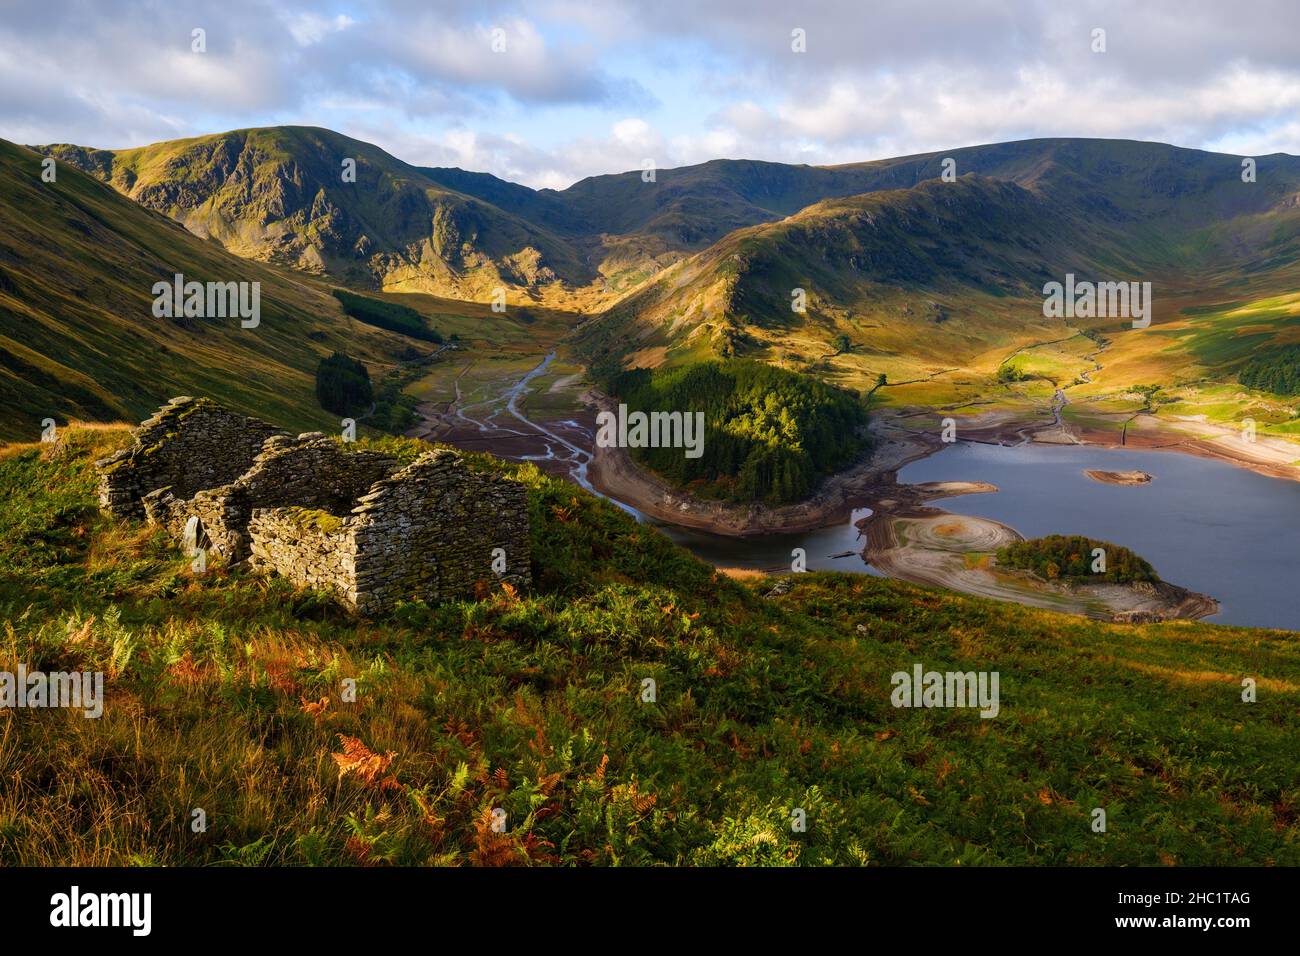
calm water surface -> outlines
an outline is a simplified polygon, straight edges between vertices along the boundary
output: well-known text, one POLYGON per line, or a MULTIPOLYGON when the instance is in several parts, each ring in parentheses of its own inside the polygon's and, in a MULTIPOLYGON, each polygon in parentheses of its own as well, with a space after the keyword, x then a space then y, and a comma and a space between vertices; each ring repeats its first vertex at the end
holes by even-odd
MULTIPOLYGON (((1030 538, 1048 534, 1081 534, 1127 546, 1151 562, 1163 579, 1218 598, 1222 612, 1206 620, 1222 623, 1300 629, 1300 483, 1269 478, 1222 462, 1169 452, 1114 450, 1082 446, 1002 446, 959 443, 905 467, 899 473, 900 483, 954 480, 991 482, 1000 492, 940 499, 934 504, 952 512, 999 520, 1030 538), (1155 476, 1150 484, 1135 486, 1106 485, 1085 477, 1084 469, 1113 471, 1140 470, 1155 476)), ((742 541, 671 526, 660 526, 665 533, 706 560, 722 565, 755 568, 789 567, 792 548, 804 547, 810 569, 876 573, 857 555, 864 543, 850 520, 840 525, 804 534, 769 535, 742 541), (856 554, 843 558, 831 557, 851 549, 856 554)), ((853 515, 855 521, 870 512, 864 508, 853 515)))

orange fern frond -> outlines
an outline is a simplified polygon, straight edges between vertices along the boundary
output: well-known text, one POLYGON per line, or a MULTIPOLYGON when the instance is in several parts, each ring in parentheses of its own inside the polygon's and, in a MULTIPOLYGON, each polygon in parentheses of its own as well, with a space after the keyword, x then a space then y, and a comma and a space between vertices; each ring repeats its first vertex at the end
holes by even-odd
POLYGON ((388 771, 397 752, 391 751, 381 754, 373 752, 357 738, 337 734, 344 752, 331 755, 339 767, 339 780, 353 772, 368 786, 378 786, 382 789, 388 789, 397 784, 395 778, 389 777, 379 780, 380 776, 388 771))

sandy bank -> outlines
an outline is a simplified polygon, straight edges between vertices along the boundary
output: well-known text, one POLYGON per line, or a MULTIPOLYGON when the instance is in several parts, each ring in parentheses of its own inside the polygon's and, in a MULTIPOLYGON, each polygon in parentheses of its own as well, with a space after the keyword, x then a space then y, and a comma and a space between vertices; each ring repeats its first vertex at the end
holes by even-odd
POLYGON ((1091 427, 1076 425, 1072 427, 1080 443, 1102 447, 1179 452, 1222 461, 1271 477, 1300 482, 1300 469, 1295 464, 1300 458, 1300 446, 1286 439, 1259 434, 1254 441, 1247 440, 1239 428, 1210 423, 1197 418, 1163 418, 1147 412, 1125 418, 1117 417, 1115 429, 1091 427))
POLYGON ((910 507, 902 513, 876 513, 862 523, 867 537, 865 556, 874 567, 892 577, 984 597, 1104 620, 1138 623, 1163 620, 1200 618, 1219 611, 1215 599, 1165 582, 1126 584, 1047 581, 1024 571, 998 567, 994 551, 1023 538, 1013 528, 990 519, 951 514, 934 507, 910 507))

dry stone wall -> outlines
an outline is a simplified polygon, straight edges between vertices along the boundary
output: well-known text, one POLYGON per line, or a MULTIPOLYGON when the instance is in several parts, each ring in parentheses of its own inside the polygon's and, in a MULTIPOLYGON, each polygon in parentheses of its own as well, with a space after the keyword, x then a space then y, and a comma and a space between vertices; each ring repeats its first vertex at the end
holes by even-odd
POLYGON ((477 583, 501 580, 523 589, 531 584, 527 489, 504 476, 471 472, 462 458, 452 451, 439 450, 425 454, 394 476, 379 482, 360 500, 355 513, 355 606, 364 612, 377 613, 391 608, 398 600, 417 597, 428 600, 473 596, 477 583))
POLYGON ((233 450, 242 470, 235 478, 220 480, 230 469, 210 466, 218 442, 234 434, 231 414, 207 400, 175 399, 150 420, 176 426, 151 433, 158 461, 175 462, 175 469, 134 468, 130 482, 112 478, 119 468, 132 468, 132 458, 119 455, 99 462, 102 479, 123 495, 136 494, 135 504, 150 521, 165 526, 176 539, 217 552, 229 564, 247 561, 252 569, 280 574, 295 583, 328 591, 345 605, 367 615, 386 612, 402 600, 417 598, 430 601, 473 596, 481 583, 507 582, 521 589, 532 583, 527 491, 524 486, 504 476, 472 471, 460 455, 450 450, 430 451, 403 469, 393 457, 369 451, 351 450, 316 432, 293 437, 272 431, 252 455, 246 454, 248 436, 265 423, 255 423, 233 450), (189 408, 201 402, 201 418, 181 428, 176 409, 189 408), (203 471, 184 472, 185 454, 203 449, 203 471), (213 423, 213 436, 201 433, 208 422, 213 423), (217 481, 216 486, 198 487, 204 481, 217 481), (168 484, 147 487, 166 478, 168 484))
POLYGON ((142 499, 151 491, 168 487, 177 498, 190 498, 200 490, 233 481, 250 467, 266 439, 281 432, 268 423, 227 410, 208 398, 174 397, 135 430, 131 446, 95 463, 100 476, 99 505, 117 518, 145 518, 142 499))
POLYGON ((353 519, 343 519, 321 510, 291 507, 272 509, 254 509, 249 526, 250 554, 249 565, 255 570, 278 573, 296 584, 330 592, 348 607, 356 608, 355 572, 356 561, 353 519))
POLYGON ((263 449, 246 472, 230 484, 197 493, 191 501, 182 501, 167 493, 149 499, 145 506, 151 520, 164 525, 178 538, 192 515, 197 515, 210 544, 228 564, 236 564, 249 558, 248 526, 254 509, 291 506, 319 509, 338 515, 347 515, 357 498, 375 482, 399 469, 399 462, 390 456, 368 451, 349 451, 335 441, 318 433, 307 433, 294 438, 279 435, 267 440, 263 449))

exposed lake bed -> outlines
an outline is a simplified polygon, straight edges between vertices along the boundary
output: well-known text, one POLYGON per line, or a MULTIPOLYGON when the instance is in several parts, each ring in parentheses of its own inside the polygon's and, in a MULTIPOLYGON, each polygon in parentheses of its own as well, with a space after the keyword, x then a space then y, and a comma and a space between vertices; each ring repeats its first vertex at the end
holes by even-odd
POLYGON ((865 556, 872 566, 892 577, 923 584, 944 587, 975 595, 1106 620, 1129 623, 1201 618, 1219 611, 1215 599, 1164 581, 1119 583, 1083 578, 1062 578, 1050 580, 1028 571, 1001 566, 998 550, 1025 540, 1013 527, 991 519, 953 513, 930 507, 904 514, 880 513, 865 525, 868 543, 865 556))
MULTIPOLYGON (((1275 477, 1282 467, 1252 446, 1241 454, 1234 438, 1213 449, 1145 426, 1127 429, 1147 447, 1120 447, 1060 426, 1059 409, 1030 423, 989 421, 984 431, 962 429, 967 440, 944 445, 933 430, 913 427, 908 415, 881 408, 872 418, 875 446, 870 458, 824 480, 811 499, 788 506, 739 505, 689 496, 633 462, 626 449, 595 447, 591 412, 540 414, 522 401, 551 358, 503 375, 472 396, 456 385, 455 400, 425 422, 450 424, 420 435, 538 464, 604 496, 716 566, 751 573, 790 572, 794 567, 882 575, 1101 618, 1132 620, 1203 617, 1217 623, 1300 629, 1292 597, 1300 566, 1300 482, 1275 477), (996 567, 990 556, 1000 541, 1073 533, 1127 547, 1150 562, 1163 580, 1159 587, 1033 580, 996 567)), ((610 400, 591 391, 582 395, 588 410, 610 400)))

